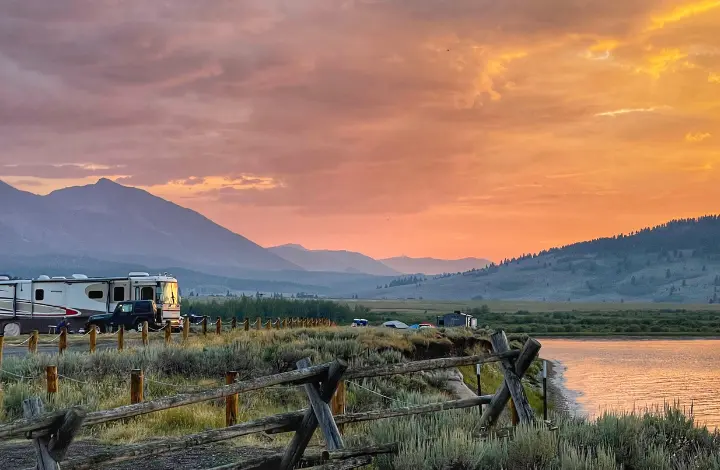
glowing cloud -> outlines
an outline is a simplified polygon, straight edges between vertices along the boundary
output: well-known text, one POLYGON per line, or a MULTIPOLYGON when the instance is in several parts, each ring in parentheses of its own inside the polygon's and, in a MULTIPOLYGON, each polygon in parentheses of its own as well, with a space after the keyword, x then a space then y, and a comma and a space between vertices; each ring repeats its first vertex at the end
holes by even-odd
POLYGON ((662 107, 638 108, 624 108, 616 110, 598 113, 594 115, 597 117, 616 117, 620 115, 635 113, 650 113, 666 109, 672 109, 668 106, 660 106, 662 107))
POLYGON ((720 0, 706 0, 702 1, 679 6, 666 14, 651 18, 651 26, 647 29, 650 31, 661 29, 668 24, 675 23, 684 20, 693 16, 713 10, 720 7, 720 0))
POLYGON ((698 132, 694 133, 687 133, 685 137, 685 141, 692 143, 696 143, 701 142, 711 137, 711 134, 706 132, 698 132))
POLYGON ((711 83, 716 83, 720 84, 720 74, 710 72, 708 76, 708 82, 711 83))

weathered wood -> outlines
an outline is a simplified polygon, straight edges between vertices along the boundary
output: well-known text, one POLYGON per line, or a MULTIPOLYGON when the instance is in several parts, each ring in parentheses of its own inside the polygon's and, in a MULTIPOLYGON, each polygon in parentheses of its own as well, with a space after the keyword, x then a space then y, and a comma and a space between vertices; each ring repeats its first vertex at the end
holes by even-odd
MULTIPOLYGON (((278 470, 291 470, 301 457, 305 449, 309 443, 315 430, 319 424, 315 413, 312 407, 305 412, 303 420, 292 439, 286 450, 278 470)), ((347 364, 343 361, 338 359, 331 364, 329 369, 327 378, 323 381, 319 391, 319 399, 327 404, 336 390, 338 384, 347 368, 347 364)), ((305 367, 299 370, 309 370, 309 368, 305 367)))
POLYGON ((46 381, 48 398, 50 398, 52 394, 58 393, 58 375, 57 366, 53 365, 47 365, 46 368, 46 381))
MULTIPOLYGON (((226 426, 228 427, 237 424, 237 420, 239 415, 239 394, 234 394, 226 397, 226 426)), ((226 385, 230 385, 236 382, 237 376, 237 371, 228 371, 226 374, 226 385)))
MULTIPOLYGON (((331 400, 331 405, 330 403, 332 414, 335 416, 344 414, 346 410, 346 381, 340 381, 336 390, 336 391, 331 400)), ((338 424, 338 429, 342 435, 343 432, 343 426, 338 424)))
POLYGON ((245 318, 243 321, 243 328, 245 332, 249 331, 250 324, 249 323, 249 319, 245 318))
POLYGON ((440 369, 483 363, 497 362, 506 359, 511 359, 519 356, 519 351, 509 351, 501 354, 480 355, 461 357, 434 359, 374 367, 351 369, 346 372, 344 379, 348 380, 362 378, 396 375, 424 371, 440 369))
POLYGON ((261 330, 262 326, 262 320, 261 318, 257 318, 256 323, 256 328, 258 331, 261 330))
POLYGON ((67 348, 67 328, 63 327, 64 328, 61 328, 58 345, 58 354, 63 354, 67 348))
POLYGON ((216 335, 221 335, 222 333, 222 320, 219 316, 216 321, 216 335))
POLYGON ((261 432, 276 427, 292 418, 292 415, 297 415, 297 423, 301 418, 300 413, 290 413, 286 414, 271 416, 225 428, 214 429, 195 434, 124 446, 87 457, 76 458, 63 462, 63 470, 89 470, 99 468, 103 468, 107 465, 119 462, 138 459, 148 459, 155 456, 170 452, 178 451, 195 446, 222 441, 261 432))
MULTIPOLYGON (((33 443, 36 453, 37 462, 35 468, 38 470, 59 470, 59 466, 55 459, 49 453, 48 448, 49 438, 46 436, 34 436, 33 443)), ((42 401, 39 397, 31 397, 23 401, 23 414, 26 419, 31 419, 39 416, 43 414, 44 408, 42 401)))
POLYGON ((305 470, 349 470, 361 467, 368 465, 372 462, 372 457, 368 456, 363 456, 329 463, 325 463, 320 465, 306 468, 305 470))
POLYGON ((117 335, 118 341, 118 350, 121 351, 124 349, 124 326, 120 325, 117 335))
POLYGON ((4 336, 1 331, 0 334, 0 368, 2 368, 3 356, 4 340, 4 336))
POLYGON ((96 348, 97 334, 97 328, 93 325, 90 326, 89 339, 89 349, 90 353, 94 353, 96 348))
POLYGON ((57 430, 53 432, 48 445, 48 451, 52 458, 59 462, 64 460, 66 454, 69 446, 80 429, 86 414, 85 410, 78 408, 72 408, 67 410, 60 426, 57 430))
POLYGON ((149 325, 148 321, 144 321, 142 324, 142 342, 143 346, 148 346, 149 342, 148 336, 149 332, 149 325))
MULTIPOLYGON (((534 419, 534 415, 526 396, 520 378, 521 376, 516 373, 514 361, 509 360, 504 360, 500 362, 504 372, 504 383, 507 387, 515 408, 519 422, 524 423, 531 423, 534 419)), ((510 350, 510 346, 504 331, 501 330, 491 335, 490 340, 495 353, 502 353, 510 350)), ((505 407, 505 403, 498 403, 495 406, 505 407)), ((481 423, 483 422, 481 416, 481 423)))
POLYGON ((183 342, 187 341, 189 337, 190 327, 190 321, 189 316, 186 316, 183 321, 183 342))
POLYGON ((168 345, 172 343, 172 332, 171 321, 167 320, 165 324, 164 330, 164 334, 165 344, 168 345))
POLYGON ((268 330, 270 330, 272 327, 272 322, 271 320, 267 320, 265 325, 265 329, 268 330))
MULTIPOLYGON (((275 385, 286 384, 298 384, 324 379, 329 369, 329 364, 315 366, 305 371, 294 371, 238 382, 233 385, 192 393, 160 398, 133 405, 128 405, 113 409, 88 413, 83 425, 88 426, 176 407, 222 398, 232 394, 256 390, 275 385)), ((395 364, 387 366, 351 369, 346 372, 343 379, 394 375, 448 367, 498 361, 502 357, 517 357, 518 351, 513 351, 507 355, 471 356, 464 358, 451 358, 395 364)), ((56 416, 48 416, 41 419, 29 420, 22 419, 8 424, 0 425, 0 439, 30 431, 35 431, 47 428, 56 416)), ((491 403, 487 401, 474 401, 475 406, 481 403, 491 403)), ((341 424, 340 420, 336 418, 336 423, 341 424)), ((523 374, 529 363, 524 366, 523 374)))
MULTIPOLYGON (((399 448, 397 443, 348 449, 343 449, 335 451, 309 451, 304 454, 302 458, 303 463, 316 464, 331 461, 336 461, 349 459, 357 457, 397 453, 399 448)), ((274 454, 274 455, 245 460, 212 468, 211 470, 273 470, 277 468, 281 461, 283 454, 274 454)))
MULTIPOLYGON (((325 439, 328 450, 337 450, 343 448, 344 444, 338 428, 333 418, 333 414, 327 402, 335 395, 338 385, 328 400, 323 400, 320 396, 319 387, 315 384, 309 383, 304 385, 304 388, 312 407, 320 429, 325 439)), ((311 363, 309 359, 305 358, 297 362, 298 369, 310 367, 311 363)), ((340 374, 346 370, 346 365, 340 374)))
POLYGON ((30 338, 28 342, 28 350, 31 354, 35 354, 37 351, 37 347, 39 339, 39 334, 38 330, 34 330, 31 334, 30 338))
POLYGON ((131 404, 138 404, 143 402, 144 394, 144 377, 142 369, 133 369, 131 373, 131 404))
POLYGON ((236 330, 237 326, 237 317, 233 317, 231 321, 231 330, 236 330))
MULTIPOLYGON (((508 387, 504 381, 496 392, 489 406, 485 407, 484 413, 482 415, 480 421, 480 426, 491 426, 496 423, 511 395, 508 387)), ((541 346, 539 342, 533 338, 529 338, 523 346, 515 362, 515 373, 521 378, 525 373, 539 353, 541 346)))
MULTIPOLYGON (((74 459, 63 463, 63 470, 74 469, 91 469, 98 468, 98 464, 104 462, 111 463, 149 457, 169 452, 179 451, 187 448, 231 439, 260 432, 272 433, 293 431, 299 428, 308 410, 304 410, 270 416, 224 428, 215 429, 178 438, 174 437, 163 440, 133 445, 87 457, 74 459)), ((402 408, 341 415, 335 417, 336 423, 353 423, 435 412, 474 407, 481 403, 490 403, 491 395, 466 399, 402 408)), ((47 415, 48 423, 57 420, 58 415, 47 415)), ((23 432, 29 430, 25 427, 18 432, 23 432)), ((279 468, 275 466, 273 470, 279 468)))
POLYGON ((204 336, 207 335, 207 325, 208 321, 207 320, 207 316, 204 316, 202 322, 202 333, 204 336))

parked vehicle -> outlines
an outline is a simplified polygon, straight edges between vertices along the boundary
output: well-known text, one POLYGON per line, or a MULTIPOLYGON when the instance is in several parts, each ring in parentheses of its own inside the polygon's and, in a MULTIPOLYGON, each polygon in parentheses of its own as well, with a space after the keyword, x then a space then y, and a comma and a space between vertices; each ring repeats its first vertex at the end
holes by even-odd
POLYGON ((364 327, 368 326, 368 320, 366 319, 354 319, 351 325, 351 327, 364 327))
POLYGON ((102 333, 114 331, 118 329, 122 326, 127 330, 132 329, 142 331, 142 325, 146 320, 151 328, 159 328, 162 326, 157 323, 158 315, 158 310, 154 301, 150 300, 142 300, 138 301, 119 302, 112 313, 105 313, 90 316, 85 326, 86 332, 91 328, 95 328, 102 333))
POLYGON ((394 320, 392 321, 388 321, 383 323, 384 328, 385 327, 397 329, 408 329, 409 327, 408 325, 403 322, 394 320))
POLYGON ((177 279, 167 274, 151 275, 145 272, 131 272, 125 277, 114 277, 92 278, 82 274, 74 274, 70 277, 51 277, 44 275, 34 279, 13 279, 7 275, 0 275, 0 334, 7 336, 16 336, 34 330, 45 330, 51 325, 56 325, 62 319, 68 319, 77 325, 84 325, 91 315, 113 313, 119 302, 139 300, 153 300, 156 304, 160 316, 155 323, 163 323, 169 319, 174 328, 180 328, 180 297, 177 279))

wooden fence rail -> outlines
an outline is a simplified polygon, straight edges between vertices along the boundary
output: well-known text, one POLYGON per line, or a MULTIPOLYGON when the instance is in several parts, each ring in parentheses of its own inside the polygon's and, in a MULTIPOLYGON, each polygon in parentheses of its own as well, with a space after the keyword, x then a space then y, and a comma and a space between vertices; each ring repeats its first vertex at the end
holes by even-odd
MULTIPOLYGON (((527 340, 521 351, 510 351, 503 331, 491 336, 494 354, 435 359, 373 367, 351 369, 340 359, 325 364, 311 365, 309 358, 298 361, 296 370, 237 382, 231 381, 228 374, 228 385, 197 392, 163 397, 148 401, 142 401, 113 409, 87 413, 79 407, 52 413, 40 413, 34 404, 24 418, 0 427, 0 439, 23 435, 34 439, 39 463, 48 464, 55 461, 56 467, 45 466, 39 468, 56 468, 64 453, 50 452, 52 440, 62 428, 64 450, 80 428, 186 405, 222 398, 229 398, 226 406, 229 426, 191 435, 132 445, 86 457, 63 460, 62 469, 89 469, 113 463, 152 456, 256 433, 295 432, 284 453, 257 461, 243 461, 214 469, 269 469, 290 470, 300 462, 327 465, 331 468, 357 468, 349 465, 365 465, 372 456, 384 452, 377 449, 346 449, 337 425, 450 410, 488 405, 481 417, 481 425, 493 425, 511 397, 520 421, 526 424, 536 419, 519 382, 529 365, 537 356, 541 345, 534 339, 527 340), (342 380, 378 377, 449 368, 500 361, 505 379, 497 394, 431 404, 356 413, 333 414, 328 404, 342 380), (304 410, 265 417, 235 425, 237 394, 281 384, 303 386, 308 399, 308 407, 304 410), (320 429, 328 449, 321 459, 306 449, 316 429, 320 429)), ((397 449, 391 445, 385 451, 397 449)))

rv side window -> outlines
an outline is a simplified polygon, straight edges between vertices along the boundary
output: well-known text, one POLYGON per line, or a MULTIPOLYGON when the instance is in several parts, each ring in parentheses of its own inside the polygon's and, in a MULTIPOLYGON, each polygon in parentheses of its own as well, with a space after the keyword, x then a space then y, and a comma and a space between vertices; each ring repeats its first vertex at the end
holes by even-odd
POLYGON ((154 295, 153 288, 148 286, 149 287, 143 287, 141 290, 141 296, 140 300, 154 300, 154 295))
POLYGON ((35 292, 35 299, 36 301, 40 301, 44 300, 44 290, 42 289, 36 289, 35 292))
POLYGON ((125 300, 125 288, 123 287, 114 287, 113 294, 114 303, 115 302, 120 302, 125 300))
POLYGON ((88 292, 88 296, 90 299, 97 300, 102 299, 104 296, 103 291, 95 290, 88 292))

